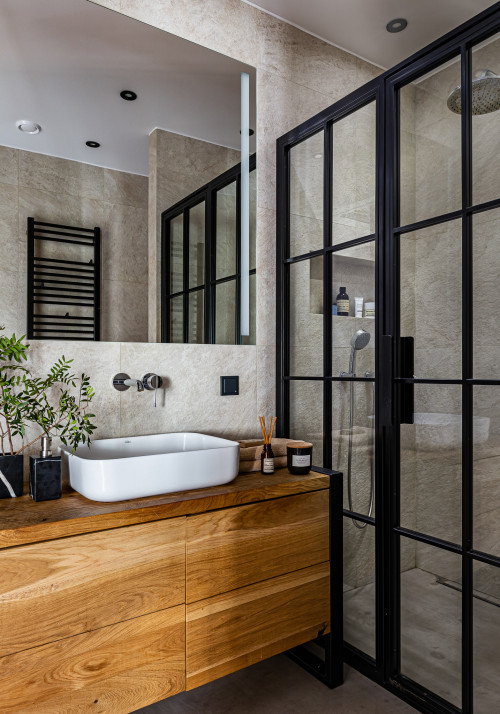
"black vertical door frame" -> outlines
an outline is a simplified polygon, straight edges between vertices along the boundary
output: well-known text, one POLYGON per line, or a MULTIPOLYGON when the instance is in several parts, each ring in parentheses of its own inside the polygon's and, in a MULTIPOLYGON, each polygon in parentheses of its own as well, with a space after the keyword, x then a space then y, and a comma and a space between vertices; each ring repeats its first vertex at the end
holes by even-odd
POLYGON ((472 221, 474 214, 500 207, 500 198, 475 206, 472 201, 472 158, 471 47, 500 32, 500 2, 490 8, 334 105, 289 132, 277 141, 277 408, 280 435, 289 436, 290 382, 295 379, 323 381, 323 392, 325 451, 322 471, 331 472, 331 387, 336 378, 331 373, 331 319, 328 313, 331 302, 331 257, 334 251, 326 249, 331 239, 331 126, 342 116, 363 105, 362 94, 368 90, 377 94, 377 149, 376 292, 377 311, 376 330, 376 520, 376 660, 346 644, 344 654, 346 661, 424 713, 431 714, 473 713, 473 585, 472 570, 474 561, 500 567, 500 558, 473 549, 473 385, 489 385, 500 388, 499 379, 473 379, 472 221), (461 60, 461 84, 463 88, 462 139, 462 204, 459 210, 406 226, 399 226, 399 89, 452 58, 461 60), (463 289, 462 312, 462 379, 416 379, 405 368, 409 345, 400 339, 399 245, 401 236, 412 231, 456 219, 462 220, 462 269, 463 289), (456 544, 402 528, 400 521, 400 428, 415 383, 460 385, 462 390, 463 433, 462 494, 462 543, 456 544), (462 556, 462 711, 400 672, 400 543, 401 537, 407 537, 462 556), (290 375, 290 264, 316 256, 324 255, 324 373, 322 378, 290 375), (289 258, 290 149, 320 131, 324 131, 324 228, 325 244, 323 250, 289 258))

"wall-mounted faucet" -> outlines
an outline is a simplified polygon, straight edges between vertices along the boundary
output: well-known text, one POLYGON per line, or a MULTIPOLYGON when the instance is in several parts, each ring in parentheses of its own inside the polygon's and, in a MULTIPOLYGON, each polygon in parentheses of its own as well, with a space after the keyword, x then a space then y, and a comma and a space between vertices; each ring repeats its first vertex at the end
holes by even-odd
POLYGON ((113 376, 112 383, 114 388, 119 391, 125 391, 132 387, 136 387, 138 392, 142 392, 145 390, 152 391, 161 388, 163 381, 161 377, 153 373, 147 373, 141 380, 137 379, 131 379, 127 373, 118 373, 113 376))

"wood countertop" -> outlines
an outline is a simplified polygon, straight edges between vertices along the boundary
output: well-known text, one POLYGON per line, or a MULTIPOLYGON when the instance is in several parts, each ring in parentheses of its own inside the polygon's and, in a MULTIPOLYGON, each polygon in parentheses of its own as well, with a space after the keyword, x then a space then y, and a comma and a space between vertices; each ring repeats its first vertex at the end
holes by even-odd
POLYGON ((69 488, 64 492, 61 499, 36 503, 27 495, 14 499, 0 499, 0 549, 59 538, 209 511, 244 504, 329 488, 329 476, 313 472, 306 476, 293 475, 285 468, 265 476, 257 472, 238 475, 235 480, 226 485, 111 503, 106 503, 91 501, 69 488))

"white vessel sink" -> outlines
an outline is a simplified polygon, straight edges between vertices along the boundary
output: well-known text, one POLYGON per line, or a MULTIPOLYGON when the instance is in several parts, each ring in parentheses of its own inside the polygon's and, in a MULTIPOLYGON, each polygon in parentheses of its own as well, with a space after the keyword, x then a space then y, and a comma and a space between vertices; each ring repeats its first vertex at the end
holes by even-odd
MULTIPOLYGON (((437 450, 449 448, 459 448, 462 444, 462 416, 457 414, 435 413, 414 413, 416 448, 424 450, 437 450)), ((490 423, 489 417, 473 417, 473 438, 474 444, 484 443, 488 438, 490 423)))
POLYGON ((172 433, 157 435, 96 440, 89 446, 79 446, 73 454, 66 446, 61 449, 65 465, 69 470, 69 479, 71 487, 90 500, 111 502, 220 485, 231 481, 237 476, 239 465, 239 444, 233 441, 197 433, 172 433))

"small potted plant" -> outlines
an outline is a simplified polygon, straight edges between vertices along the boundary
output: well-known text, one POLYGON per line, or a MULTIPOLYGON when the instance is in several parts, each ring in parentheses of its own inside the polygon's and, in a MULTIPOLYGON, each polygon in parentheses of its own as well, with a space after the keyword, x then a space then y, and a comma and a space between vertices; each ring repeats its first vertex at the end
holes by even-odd
POLYGON ((37 441, 41 442, 40 457, 30 457, 30 495, 35 501, 60 498, 62 489, 61 468, 61 457, 53 457, 51 448, 52 438, 57 435, 64 445, 70 445, 74 451, 79 444, 90 444, 90 438, 97 426, 90 420, 95 416, 87 411, 94 394, 87 375, 83 374, 78 378, 70 372, 72 361, 62 356, 51 368, 46 378, 33 377, 21 362, 27 359, 28 345, 14 335, 10 337, 2 336, 0 340, 0 498, 21 496, 23 492, 23 453, 37 441), (38 427, 41 432, 24 444, 28 424, 38 427), (16 451, 13 445, 17 436, 23 439, 22 446, 16 451))
POLYGON ((0 483, 0 498, 5 498, 21 496, 23 492, 23 457, 21 453, 22 449, 16 452, 14 448, 14 441, 16 437, 24 437, 25 432, 23 404, 20 395, 28 371, 21 363, 27 359, 26 353, 29 346, 23 342, 24 337, 17 339, 14 333, 11 337, 0 335, 0 483))
POLYGON ((26 376, 23 382, 23 410, 29 422, 38 426, 42 433, 30 442, 27 446, 41 440, 41 451, 39 457, 30 456, 29 494, 35 501, 48 500, 59 498, 62 492, 61 457, 52 455, 52 438, 56 436, 67 446, 71 446, 75 450, 79 444, 90 444, 90 439, 97 426, 90 420, 95 416, 87 410, 94 395, 87 375, 83 373, 78 377, 70 373, 71 359, 66 359, 63 355, 52 367, 45 379, 26 376), (70 390, 76 390, 76 394, 70 390))

